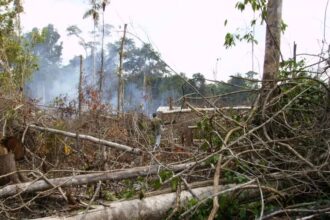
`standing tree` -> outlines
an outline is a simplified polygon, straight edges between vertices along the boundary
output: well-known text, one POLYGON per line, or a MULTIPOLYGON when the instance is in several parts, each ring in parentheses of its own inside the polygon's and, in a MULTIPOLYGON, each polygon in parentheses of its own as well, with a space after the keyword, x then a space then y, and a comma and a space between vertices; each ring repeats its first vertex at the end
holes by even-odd
MULTIPOLYGON (((245 10, 246 6, 250 5, 253 12, 260 11, 261 22, 266 21, 266 37, 263 75, 262 80, 263 80, 262 85, 260 104, 263 105, 265 101, 265 98, 270 91, 276 86, 276 81, 278 74, 279 68, 280 54, 280 39, 281 31, 284 30, 285 26, 282 22, 282 0, 246 0, 237 2, 236 8, 241 11, 245 10)), ((235 40, 251 42, 253 43, 256 42, 253 35, 253 30, 243 35, 227 33, 225 37, 225 41, 224 45, 228 48, 235 45, 235 40)), ((256 19, 251 20, 251 26, 254 27, 256 23, 256 19)), ((225 24, 226 26, 227 22, 226 20, 225 24)))
POLYGON ((30 53, 30 46, 27 41, 23 43, 20 34, 20 24, 19 14, 24 11, 20 1, 16 0, 9 0, 5 1, 1 1, 0 6, 0 77, 0 90, 10 92, 13 96, 17 90, 22 92, 22 85, 24 85, 25 81, 36 67, 34 57, 30 53))
POLYGON ((104 21, 105 9, 107 5, 107 4, 111 3, 107 0, 102 0, 102 4, 101 2, 102 8, 102 33, 101 50, 101 58, 100 71, 99 86, 100 96, 102 99, 102 92, 104 80, 104 47, 105 29, 105 23, 104 21))
POLYGON ((273 89, 276 85, 276 81, 279 69, 280 51, 280 41, 282 18, 282 0, 269 0, 267 4, 267 9, 266 24, 267 28, 266 32, 265 51, 264 63, 262 83, 261 104, 263 104, 264 99, 269 91, 273 89))
POLYGON ((57 31, 52 24, 51 24, 41 30, 34 28, 31 32, 26 34, 25 37, 28 41, 34 42, 34 46, 32 50, 33 55, 37 56, 39 66, 38 70, 33 76, 26 86, 27 91, 26 92, 28 95, 34 98, 38 98, 42 97, 43 104, 50 101, 50 97, 51 89, 46 88, 53 88, 53 84, 58 76, 60 68, 59 65, 61 61, 62 51, 63 47, 61 42, 59 42, 60 38, 60 35, 57 31))
POLYGON ((119 60, 118 79, 118 93, 117 104, 117 108, 118 116, 123 114, 124 102, 124 88, 123 71, 123 67, 124 45, 126 33, 127 28, 127 24, 125 24, 124 27, 124 32, 121 43, 119 53, 119 60))
POLYGON ((95 62, 95 54, 96 44, 95 46, 96 38, 96 27, 98 26, 99 18, 99 12, 98 12, 101 7, 101 5, 95 0, 90 0, 91 9, 87 10, 83 16, 84 19, 90 17, 92 17, 94 26, 93 27, 93 38, 92 55, 92 61, 93 59, 92 68, 92 75, 95 76, 95 72, 96 67, 95 62))

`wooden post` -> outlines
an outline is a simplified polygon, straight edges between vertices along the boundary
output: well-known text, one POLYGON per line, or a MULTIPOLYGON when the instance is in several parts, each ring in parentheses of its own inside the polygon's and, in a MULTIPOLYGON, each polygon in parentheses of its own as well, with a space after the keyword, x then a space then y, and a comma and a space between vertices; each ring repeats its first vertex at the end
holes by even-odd
POLYGON ((168 98, 169 110, 173 110, 173 98, 171 97, 168 98))
MULTIPOLYGON (((296 56, 297 46, 296 42, 294 42, 293 49, 293 60, 295 66, 296 64, 296 56)), ((295 71, 295 67, 292 66, 291 69, 292 73, 292 77, 296 78, 295 77, 297 76, 297 72, 295 71)))
POLYGON ((297 46, 296 42, 294 42, 293 53, 293 60, 296 65, 296 58, 297 46))
POLYGON ((124 27, 124 31, 121 43, 119 54, 119 61, 118 80, 118 95, 117 106, 118 116, 122 115, 123 114, 124 102, 124 91, 123 72, 123 54, 125 37, 126 37, 127 24, 125 24, 124 27))

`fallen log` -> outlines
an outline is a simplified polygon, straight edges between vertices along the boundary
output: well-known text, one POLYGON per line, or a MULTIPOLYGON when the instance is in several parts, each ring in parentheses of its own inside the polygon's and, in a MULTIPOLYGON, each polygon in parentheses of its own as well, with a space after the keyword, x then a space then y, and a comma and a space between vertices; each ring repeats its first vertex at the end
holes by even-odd
MULTIPOLYGON (((4 187, 0 189, 0 197, 6 197, 11 196, 23 192, 28 193, 46 190, 54 188, 59 186, 64 187, 71 186, 88 184, 95 183, 99 181, 114 180, 118 180, 137 177, 140 176, 146 176, 152 174, 157 174, 159 171, 159 165, 153 165, 151 166, 139 167, 127 169, 126 170, 114 171, 102 172, 94 174, 79 175, 59 178, 52 179, 48 179, 48 181, 43 180, 39 180, 34 182, 28 182, 19 184, 9 185, 4 187)), ((171 165, 167 166, 171 171, 176 172, 183 170, 196 164, 192 162, 193 163, 188 163, 176 165, 171 165)))
POLYGON ((35 125, 29 125, 30 128, 37 129, 37 130, 50 132, 56 134, 62 135, 73 138, 77 138, 89 141, 106 146, 112 147, 121 150, 126 151, 130 153, 137 154, 141 154, 142 152, 141 150, 137 148, 133 148, 126 145, 120 144, 113 142, 101 139, 88 135, 79 134, 65 131, 52 128, 48 128, 35 125))
MULTIPOLYGON (((37 220, 68 220, 81 219, 106 220, 119 219, 123 220, 152 219, 165 219, 167 213, 170 208, 175 208, 176 200, 176 193, 169 193, 140 199, 136 199, 127 201, 121 201, 105 204, 109 206, 93 206, 96 208, 85 213, 83 212, 71 216, 65 217, 57 217, 59 216, 41 218, 37 220)), ((213 186, 205 187, 192 189, 193 193, 197 195, 200 199, 204 199, 212 196, 213 190, 213 186)), ((193 198, 192 197, 191 193, 187 191, 182 191, 180 197, 180 204, 185 205, 189 199, 193 198)), ((235 186, 231 184, 224 186, 219 186, 219 191, 221 191, 235 186)))

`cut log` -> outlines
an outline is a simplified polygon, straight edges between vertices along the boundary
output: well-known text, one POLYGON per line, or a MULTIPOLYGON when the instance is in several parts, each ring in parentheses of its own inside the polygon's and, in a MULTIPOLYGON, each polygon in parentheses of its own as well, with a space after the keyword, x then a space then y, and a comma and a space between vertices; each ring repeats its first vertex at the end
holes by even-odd
MULTIPOLYGON (((176 193, 169 193, 145 198, 141 199, 143 200, 138 199, 130 200, 129 201, 113 202, 108 204, 108 207, 102 206, 95 206, 94 205, 95 209, 91 210, 86 213, 82 212, 76 215, 67 217, 49 217, 41 218, 38 220, 59 220, 61 219, 66 220, 83 219, 87 220, 91 219, 96 220, 112 220, 119 219, 123 220, 154 219, 165 219, 167 213, 170 208, 175 208, 176 198, 176 193)), ((197 195, 201 199, 207 198, 212 196, 213 190, 213 186, 200 188, 192 189, 193 193, 197 195)), ((186 191, 182 191, 180 197, 181 202, 180 204, 184 205, 188 200, 192 198, 191 192, 186 191)), ((226 186, 219 186, 219 191, 232 187, 234 185, 228 185, 226 186)))
MULTIPOLYGON (((137 177, 140 176, 146 176, 152 174, 156 174, 159 170, 159 165, 154 165, 152 166, 139 167, 118 171, 102 172, 95 174, 80 175, 51 179, 47 183, 45 180, 41 180, 33 182, 29 182, 7 186, 1 189, 0 190, 0 198, 14 195, 23 191, 27 193, 46 190, 49 189, 54 188, 54 186, 60 186, 64 187, 68 186, 81 185, 95 183, 99 181, 114 180, 118 180, 137 177)), ((183 170, 196 164, 197 163, 187 163, 183 164, 168 166, 168 168, 174 172, 177 172, 183 170)))
POLYGON ((0 155, 0 176, 6 175, 6 174, 10 174, 6 176, 0 178, 0 186, 7 184, 10 182, 15 183, 20 183, 19 177, 17 173, 15 172, 17 171, 16 166, 15 158, 14 154, 10 153, 4 155, 0 155), (13 173, 11 174, 10 173, 13 173))
POLYGON ((37 130, 50 132, 56 134, 63 135, 68 137, 77 138, 81 139, 86 140, 99 144, 110 147, 125 151, 135 154, 141 154, 142 151, 141 150, 137 148, 133 148, 126 145, 120 144, 113 142, 97 138, 88 135, 78 134, 78 137, 77 137, 77 133, 68 132, 61 130, 50 128, 43 127, 35 125, 29 125, 30 128, 37 129, 37 130))

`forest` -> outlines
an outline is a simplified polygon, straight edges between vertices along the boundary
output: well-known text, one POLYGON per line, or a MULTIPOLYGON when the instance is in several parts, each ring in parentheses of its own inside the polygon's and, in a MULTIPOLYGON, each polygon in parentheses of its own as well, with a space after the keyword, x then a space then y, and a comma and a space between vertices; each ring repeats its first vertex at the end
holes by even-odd
MULTIPOLYGON (((220 83, 208 82, 201 73, 195 73, 190 79, 183 73, 175 74, 170 68, 161 58, 160 54, 153 50, 152 45, 145 43, 138 46, 136 42, 130 38, 125 38, 123 64, 122 68, 125 73, 123 76, 125 83, 124 91, 125 97, 124 111, 139 110, 141 103, 144 108, 144 113, 149 114, 156 111, 158 106, 167 105, 167 98, 172 97, 175 101, 184 96, 191 97, 197 97, 196 92, 190 87, 192 86, 197 89, 203 96, 213 96, 226 93, 235 92, 243 88, 250 89, 255 89, 258 87, 257 83, 244 81, 243 76, 252 79, 257 74, 251 71, 246 73, 242 76, 238 72, 233 79, 220 83)), ((38 58, 37 62, 38 68, 36 72, 28 79, 24 87, 24 94, 31 99, 36 99, 40 104, 49 105, 67 104, 71 101, 71 106, 78 99, 78 87, 80 68, 80 57, 73 57, 68 64, 64 66, 60 66, 62 50, 61 38, 52 24, 40 30, 36 28, 29 33, 24 34, 24 39, 28 42, 35 41, 31 53, 38 58), (41 96, 43 100, 38 100, 41 96), (76 91, 71 89, 75 87, 76 91), (50 88, 46 90, 43 88, 50 88)), ((104 64, 103 69, 104 75, 101 92, 102 96, 102 102, 112 106, 117 106, 118 76, 118 69, 119 53, 121 41, 106 44, 103 53, 104 64)), ((86 57, 83 61, 84 68, 83 85, 84 97, 88 97, 87 91, 91 88, 99 87, 99 80, 97 80, 100 70, 101 63, 99 59, 102 55, 100 50, 94 53, 87 53, 91 46, 86 46, 86 57), (93 70, 94 66, 98 67, 97 71, 93 70), (95 64, 93 63, 94 57, 97 58, 95 64)), ((251 102, 250 94, 242 94, 239 96, 234 96, 220 99, 222 105, 231 106, 239 104, 243 105, 251 102)), ((82 46, 86 44, 80 35, 81 31, 77 26, 70 26, 68 29, 68 35, 76 36, 80 39, 82 46)), ((111 27, 107 32, 111 33, 111 27)))
MULTIPOLYGON (((109 0, 91 0, 84 3, 90 7, 81 18, 93 20, 94 28, 88 39, 78 25, 68 25, 65 36, 61 36, 54 23, 23 33, 21 25, 21 16, 24 11, 23 0, 0 0, 0 219, 217 219, 326 219, 330 217, 330 130, 330 81, 328 76, 330 64, 330 48, 323 39, 321 53, 307 55, 318 59, 314 64, 307 63, 305 58, 297 55, 295 43, 292 58, 284 59, 280 48, 281 37, 288 27, 282 19, 282 0, 237 0, 233 7, 243 13, 248 9, 256 13, 250 23, 251 29, 260 22, 266 29, 263 67, 260 80, 257 72, 249 70, 234 74, 226 81, 206 78, 202 72, 188 73, 178 72, 166 62, 152 44, 131 33, 129 25, 124 24, 120 39, 112 41, 107 40, 113 31, 113 26, 104 22, 105 11, 112 5, 109 0), (71 58, 68 63, 63 63, 63 38, 72 38, 77 41, 85 53, 71 58)), ((229 32, 223 36, 223 46, 227 48, 235 47, 239 43, 257 44, 255 37, 251 31, 243 34, 229 32)))

